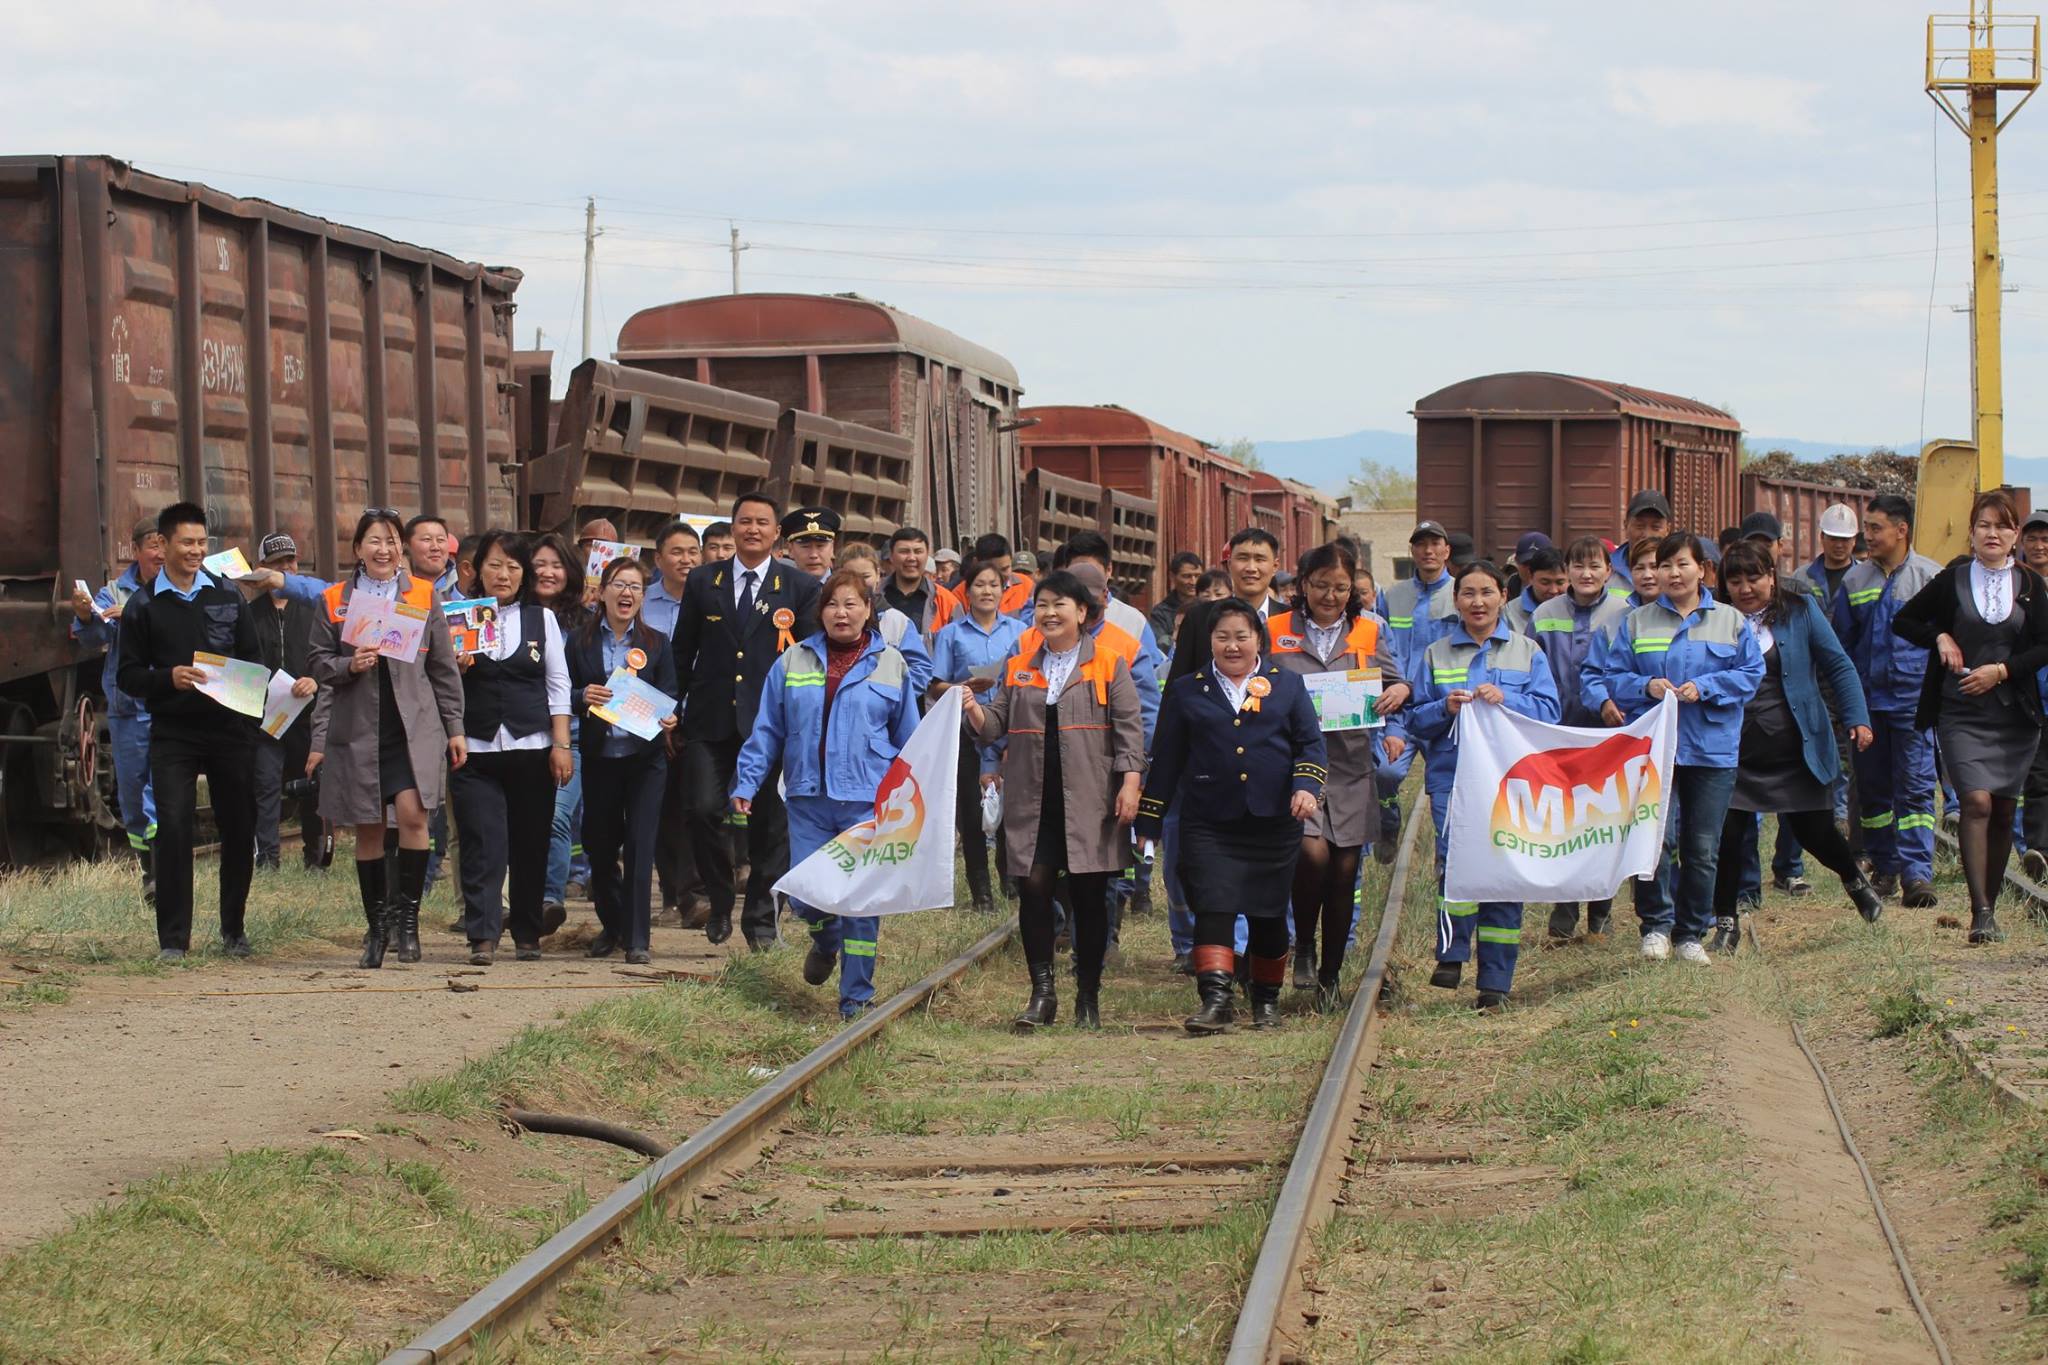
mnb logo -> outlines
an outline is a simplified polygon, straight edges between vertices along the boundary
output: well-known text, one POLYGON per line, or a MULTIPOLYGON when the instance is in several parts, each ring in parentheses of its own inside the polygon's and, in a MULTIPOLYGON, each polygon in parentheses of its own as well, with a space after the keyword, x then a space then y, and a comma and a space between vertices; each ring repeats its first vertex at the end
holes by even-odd
POLYGON ((909 765, 900 756, 893 761, 876 794, 874 818, 848 830, 828 842, 825 850, 842 872, 849 873, 874 864, 901 864, 913 855, 924 822, 925 810, 921 790, 909 765))
POLYGON ((1520 759, 1504 773, 1492 814, 1492 844, 1538 858, 1560 858, 1596 845, 1614 843, 1636 824, 1658 819, 1662 786, 1651 756, 1651 739, 1646 736, 1618 735, 1591 746, 1540 751, 1520 759))

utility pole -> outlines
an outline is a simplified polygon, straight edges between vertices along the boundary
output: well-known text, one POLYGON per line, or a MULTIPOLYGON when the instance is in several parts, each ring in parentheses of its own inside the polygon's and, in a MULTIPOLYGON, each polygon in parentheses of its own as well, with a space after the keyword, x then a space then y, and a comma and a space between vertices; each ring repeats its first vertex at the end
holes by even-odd
POLYGON ((592 308, 594 289, 594 266, 596 238, 602 232, 595 224, 595 197, 588 197, 586 203, 586 218, 584 238, 584 266, 582 312, 582 359, 589 359, 592 355, 592 308))
POLYGON ((731 291, 735 296, 741 292, 739 259, 740 253, 750 248, 751 244, 740 242, 737 225, 729 222, 729 236, 731 259, 731 274, 732 282, 731 291))
POLYGON ((1970 142, 1972 207, 1972 333, 1973 429, 1979 489, 1996 488, 2004 483, 2004 453, 2001 327, 2002 261, 1999 248, 1997 142, 2000 133, 2040 84, 2039 18, 2021 15, 1994 22, 1992 0, 1972 0, 1970 15, 1933 16, 1928 20, 1926 90, 1970 142), (1997 111, 2000 90, 2024 92, 2002 120, 1997 111))

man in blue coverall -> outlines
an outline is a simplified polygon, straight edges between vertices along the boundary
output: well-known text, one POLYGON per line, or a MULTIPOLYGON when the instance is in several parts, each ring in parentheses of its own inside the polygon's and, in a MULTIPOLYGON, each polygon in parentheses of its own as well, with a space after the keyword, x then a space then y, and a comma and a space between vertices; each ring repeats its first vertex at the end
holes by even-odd
POLYGON ((73 639, 88 647, 104 647, 107 651, 102 677, 113 755, 120 819, 141 869, 145 901, 154 906, 154 871, 151 842, 156 833, 156 816, 149 769, 150 714, 140 701, 121 691, 115 681, 119 662, 118 619, 128 599, 153 580, 164 565, 165 543, 152 516, 136 523, 131 534, 132 561, 114 581, 91 594, 75 590, 71 603, 76 617, 69 630, 73 639))
POLYGON ((1864 845, 1872 865, 1872 881, 1881 896, 1900 895, 1908 908, 1932 908, 1938 903, 1932 883, 1936 765, 1932 733, 1914 725, 1929 653, 1895 636, 1891 624, 1902 607, 1940 572, 1940 564, 1911 550, 1913 507, 1905 497, 1885 493, 1870 500, 1862 522, 1871 557, 1847 570, 1833 606, 1835 628, 1864 682, 1876 742, 1854 756, 1864 845))

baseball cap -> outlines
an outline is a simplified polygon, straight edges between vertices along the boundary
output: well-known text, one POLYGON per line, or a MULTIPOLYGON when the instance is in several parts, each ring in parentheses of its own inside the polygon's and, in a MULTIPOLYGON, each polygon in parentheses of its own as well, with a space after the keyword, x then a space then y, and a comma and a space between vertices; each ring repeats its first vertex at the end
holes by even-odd
POLYGON ((1636 493, 1628 503, 1625 520, 1632 519, 1638 515, 1647 512, 1653 512, 1668 521, 1672 516, 1670 504, 1663 494, 1654 490, 1643 490, 1636 493))
MULTIPOLYGON (((1860 531, 1859 521, 1855 509, 1845 503, 1836 503, 1825 508, 1819 520, 1819 530, 1822 535, 1843 538, 1854 538, 1860 531)), ((2042 517, 2043 524, 2048 526, 2048 517, 2042 517)))
POLYGON ((275 559, 298 556, 298 549, 292 536, 285 533, 274 533, 263 538, 259 546, 259 563, 267 563, 275 559))
POLYGON ((2024 522, 2022 530, 2029 530, 2038 526, 2048 530, 2048 510, 2039 510, 2031 513, 2024 522))
POLYGON ((1411 545, 1418 540, 1433 536, 1448 541, 1450 537, 1441 524, 1433 520, 1423 520, 1417 524, 1409 539, 1411 545))
POLYGON ((1037 557, 1034 552, 1026 550, 1015 551, 1012 557, 1012 565, 1014 570, 1020 573, 1037 573, 1038 565, 1037 557))
POLYGON ((1458 533, 1448 537, 1450 563, 1457 565, 1461 565, 1477 557, 1475 543, 1472 537, 1463 533, 1458 533))
POLYGON ((1530 531, 1524 533, 1515 544, 1514 559, 1518 561, 1524 561, 1537 550, 1553 548, 1553 541, 1542 531, 1530 531))
POLYGON ((1717 542, 1702 540, 1701 545, 1705 555, 1705 562, 1716 565, 1720 565, 1722 558, 1722 551, 1717 542))
POLYGON ((934 556, 934 562, 959 563, 963 560, 959 551, 949 548, 941 548, 934 556))
POLYGON ((1774 544, 1784 537, 1784 528, 1778 517, 1767 511, 1760 510, 1747 515, 1740 524, 1739 532, 1741 540, 1760 539, 1774 544))

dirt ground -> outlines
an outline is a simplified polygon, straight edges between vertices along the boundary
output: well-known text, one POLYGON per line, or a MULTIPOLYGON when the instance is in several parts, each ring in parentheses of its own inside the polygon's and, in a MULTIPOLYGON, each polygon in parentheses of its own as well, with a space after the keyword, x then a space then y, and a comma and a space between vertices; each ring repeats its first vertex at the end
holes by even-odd
MULTIPOLYGON (((469 968, 461 941, 436 926, 424 926, 425 961, 364 972, 354 967, 358 946, 337 943, 284 960, 260 958, 144 977, 81 967, 69 1001, 0 1020, 0 1094, 7 1095, 7 1118, 0 1126, 0 1252, 52 1232, 128 1183, 191 1161, 218 1158, 233 1149, 310 1144, 318 1132, 385 1110, 387 1092, 409 1082, 446 1074, 465 1060, 489 1052, 530 1024, 547 1022, 619 991, 646 987, 648 978, 623 974, 621 957, 596 962, 580 955, 595 921, 578 910, 540 963, 518 963, 505 952, 489 970, 469 968), (223 1111, 235 1114, 232 1135, 224 1133, 223 1111), (330 1039, 331 1046, 308 1048, 308 1038, 330 1039)), ((700 931, 656 927, 653 970, 714 972, 737 939, 713 949, 700 931)))

